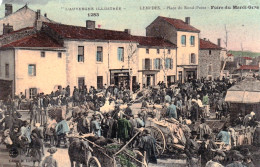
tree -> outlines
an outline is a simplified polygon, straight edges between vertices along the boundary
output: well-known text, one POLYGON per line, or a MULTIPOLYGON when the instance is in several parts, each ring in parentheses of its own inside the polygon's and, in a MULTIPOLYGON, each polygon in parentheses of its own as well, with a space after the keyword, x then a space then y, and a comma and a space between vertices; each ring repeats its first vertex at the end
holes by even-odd
POLYGON ((127 47, 127 63, 129 74, 129 80, 130 92, 132 92, 132 78, 133 72, 132 74, 133 64, 137 63, 136 62, 136 58, 137 46, 136 44, 135 46, 131 40, 129 44, 127 47))
POLYGON ((161 65, 160 65, 161 67, 159 68, 163 71, 164 77, 164 82, 166 85, 167 86, 168 86, 167 79, 168 70, 171 69, 173 69, 173 59, 172 52, 168 52, 170 51, 165 47, 163 49, 163 53, 160 58, 161 65))

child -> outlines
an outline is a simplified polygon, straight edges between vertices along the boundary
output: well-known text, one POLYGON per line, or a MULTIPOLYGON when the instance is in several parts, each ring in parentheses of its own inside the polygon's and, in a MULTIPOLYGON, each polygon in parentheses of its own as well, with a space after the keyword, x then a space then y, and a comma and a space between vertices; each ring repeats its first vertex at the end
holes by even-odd
POLYGON ((46 151, 50 153, 50 155, 46 157, 45 158, 42 163, 42 167, 58 167, 58 163, 57 162, 53 157, 53 154, 58 150, 54 147, 52 147, 50 148, 46 151))

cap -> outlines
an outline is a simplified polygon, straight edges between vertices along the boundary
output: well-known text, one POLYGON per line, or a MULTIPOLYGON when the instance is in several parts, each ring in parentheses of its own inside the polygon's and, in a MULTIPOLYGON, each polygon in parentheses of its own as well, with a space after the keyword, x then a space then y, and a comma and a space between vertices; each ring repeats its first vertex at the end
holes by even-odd
POLYGON ((46 151, 50 153, 50 154, 54 154, 57 150, 57 148, 53 147, 50 148, 46 151))

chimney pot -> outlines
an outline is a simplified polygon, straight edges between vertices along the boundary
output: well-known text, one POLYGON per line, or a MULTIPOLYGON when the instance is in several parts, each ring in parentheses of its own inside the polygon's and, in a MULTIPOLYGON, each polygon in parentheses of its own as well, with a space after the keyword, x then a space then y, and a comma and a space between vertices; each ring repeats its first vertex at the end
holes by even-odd
POLYGON ((47 17, 47 13, 46 14, 45 12, 44 17, 47 17))
POLYGON ((40 18, 41 12, 38 8, 36 14, 36 20, 39 20, 40 18))
POLYGON ((89 29, 95 29, 95 21, 90 20, 86 20, 86 28, 89 29))
POLYGON ((190 24, 190 17, 185 17, 185 22, 186 24, 190 24))
POLYGON ((221 38, 218 38, 218 46, 221 47, 221 38))
POLYGON ((125 29, 124 32, 130 35, 131 35, 131 29, 125 29))
POLYGON ((11 14, 12 14, 13 10, 12 4, 5 4, 5 16, 7 16, 11 14))

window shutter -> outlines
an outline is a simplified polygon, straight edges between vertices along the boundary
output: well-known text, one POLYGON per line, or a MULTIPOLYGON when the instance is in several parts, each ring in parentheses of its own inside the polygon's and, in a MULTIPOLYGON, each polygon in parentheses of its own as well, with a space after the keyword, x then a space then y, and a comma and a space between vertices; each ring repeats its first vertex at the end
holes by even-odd
POLYGON ((193 55, 189 54, 189 60, 190 64, 192 64, 191 60, 191 56, 193 55))
POLYGON ((145 70, 145 59, 142 59, 142 69, 145 70))
POLYGON ((170 59, 170 69, 173 69, 173 59, 170 59))
POLYGON ((153 58, 154 69, 156 69, 156 63, 157 63, 155 58, 154 60, 153 58))
POLYGON ((150 70, 152 70, 152 59, 149 59, 150 65, 150 70))

